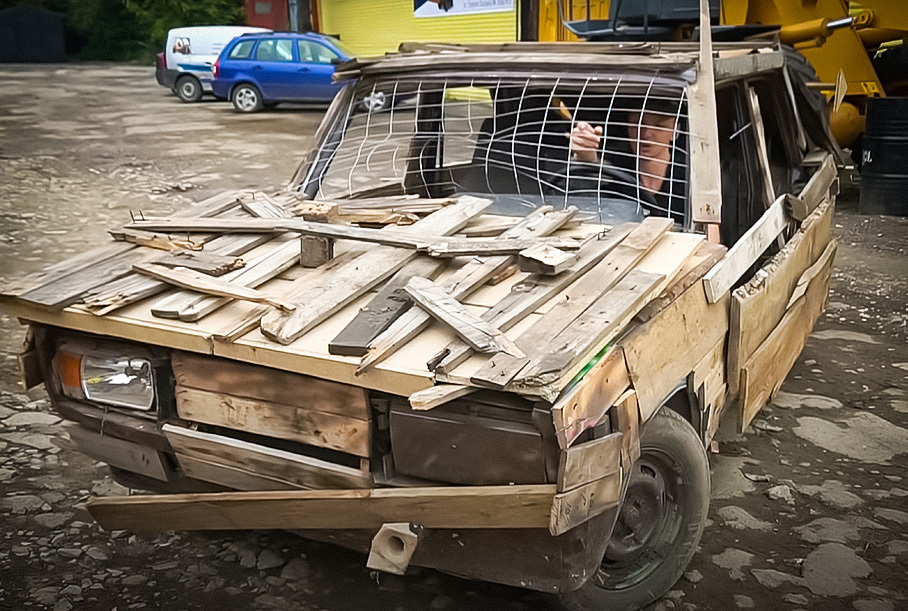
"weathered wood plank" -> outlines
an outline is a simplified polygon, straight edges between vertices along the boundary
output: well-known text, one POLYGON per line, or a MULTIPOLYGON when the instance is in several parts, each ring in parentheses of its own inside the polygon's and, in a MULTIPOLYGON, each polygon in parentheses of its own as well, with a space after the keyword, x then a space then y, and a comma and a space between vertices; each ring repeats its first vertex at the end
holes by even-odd
POLYGON ((620 501, 621 487, 621 477, 619 472, 612 474, 562 493, 555 495, 551 509, 549 528, 551 534, 555 536, 562 534, 596 516, 616 507, 620 501))
POLYGON ((429 410, 460 397, 467 395, 478 390, 474 387, 462 385, 455 385, 443 384, 426 389, 410 395, 409 400, 411 407, 415 410, 429 410))
POLYGON ((165 234, 137 230, 121 229, 107 231, 117 241, 129 242, 136 245, 168 251, 181 249, 193 251, 200 251, 203 247, 203 241, 197 235, 195 239, 183 239, 165 234))
POLYGON ((503 352, 518 358, 524 354, 497 328, 471 313, 439 285, 423 278, 412 277, 405 287, 406 291, 417 304, 434 318, 447 325, 476 350, 487 353, 503 352))
POLYGON ((720 262, 715 265, 703 278, 703 286, 710 303, 716 303, 747 271, 776 239, 790 222, 784 204, 785 199, 783 195, 775 201, 757 221, 729 250, 720 262))
POLYGON ((238 201, 242 208, 254 217, 263 218, 289 218, 291 215, 281 205, 264 193, 260 192, 253 192, 240 197, 238 201))
POLYGON ((827 198, 831 198, 838 194, 837 184, 838 172, 833 156, 827 153, 824 157, 819 169, 812 176, 799 195, 800 200, 805 203, 805 211, 808 215, 827 198))
POLYGON ((199 252, 184 250, 176 250, 165 256, 155 259, 154 264, 169 268, 182 267, 216 277, 221 276, 227 273, 244 267, 245 263, 241 258, 205 252, 199 252))
POLYGON ((128 496, 90 499, 85 507, 104 529, 123 529, 139 532, 178 530, 320 529, 377 529, 389 522, 409 522, 428 528, 541 528, 549 526, 555 485, 515 485, 511 486, 476 486, 409 488, 386 488, 366 490, 321 490, 128 496))
MULTIPOLYGON (((286 345, 301 337, 307 331, 393 274, 416 256, 415 251, 387 248, 375 248, 338 269, 320 285, 311 286, 309 282, 294 282, 294 288, 298 288, 299 292, 294 299, 298 309, 289 316, 272 313, 266 314, 260 323, 264 336, 286 345)), ((418 235, 426 233, 448 234, 457 231, 491 204, 490 200, 463 196, 457 204, 445 207, 403 230, 418 235)))
POLYGON ((618 472, 621 467, 621 453, 624 435, 620 432, 615 432, 604 437, 575 446, 562 451, 560 455, 558 474, 558 492, 562 493, 618 472))
POLYGON ((601 296, 624 277, 639 260, 660 240, 673 224, 672 219, 651 217, 645 220, 602 260, 568 288, 556 304, 538 322, 516 339, 516 344, 527 356, 521 359, 501 354, 494 356, 479 370, 471 376, 471 382, 481 386, 501 389, 511 382, 531 360, 550 351, 550 341, 569 325, 601 296))
POLYGON ((562 386, 594 356, 590 351, 599 351, 629 323, 637 313, 659 290, 665 276, 636 270, 632 270, 552 340, 548 350, 542 355, 534 358, 515 377, 510 386, 522 393, 537 394, 554 400, 560 392, 562 386))
MULTIPOLYGON (((431 320, 431 315, 419 309, 410 309, 397 319, 380 335, 369 344, 368 351, 356 372, 360 375, 368 371, 418 334, 427 327, 431 320)), ((463 299, 481 286, 512 265, 513 256, 497 256, 481 260, 470 261, 443 282, 444 289, 455 299, 463 299)), ((548 205, 535 210, 502 234, 502 238, 509 239, 546 236, 561 227, 575 215, 576 207, 554 212, 548 205)))
POLYGON ((202 432, 165 423, 162 429, 179 458, 188 457, 249 474, 238 480, 229 477, 230 472, 217 474, 218 479, 213 479, 198 473, 199 478, 233 488, 246 488, 244 482, 251 475, 278 480, 297 488, 369 488, 372 483, 370 475, 357 469, 332 463, 311 457, 247 442, 220 435, 202 432))
MULTIPOLYGON (((511 328, 595 266, 629 234, 636 224, 624 224, 613 229, 602 239, 588 243, 578 253, 579 261, 567 271, 557 276, 533 275, 514 285, 507 296, 483 314, 482 318, 490 322, 505 331, 511 328)), ((467 344, 458 339, 453 341, 430 360, 429 367, 435 371, 438 376, 443 376, 451 372, 459 365, 469 358, 474 352, 467 344)))
POLYGON ((134 270, 182 288, 188 289, 216 296, 267 304, 284 311, 292 312, 297 306, 256 290, 194 272, 186 268, 177 267, 170 269, 152 264, 137 264, 133 266, 134 270))
POLYGON ((155 449, 90 430, 73 422, 65 422, 63 426, 70 437, 80 451, 92 458, 103 461, 115 467, 135 472, 150 478, 162 481, 167 481, 167 471, 160 453, 155 449))
POLYGON ((302 406, 275 403, 181 386, 176 389, 177 414, 188 421, 201 423, 324 447, 368 458, 370 449, 369 421, 317 411, 302 406))
POLYGON ((697 248, 693 254, 690 261, 686 264, 677 277, 669 286, 665 288, 659 296, 644 307, 638 314, 636 318, 639 322, 645 322, 651 319, 666 308, 689 288, 703 277, 718 261, 722 259, 727 251, 725 246, 704 240, 697 248))
POLYGON ((565 252, 547 244, 541 244, 518 252, 518 267, 520 271, 537 274, 553 275, 561 273, 577 262, 577 255, 565 252))
POLYGON ((708 6, 701 3, 700 11, 701 37, 699 52, 698 79, 688 87, 688 105, 690 144, 690 199, 692 210, 692 218, 694 222, 715 225, 721 223, 722 217, 721 211, 722 201, 717 115, 716 105, 714 64, 708 6))

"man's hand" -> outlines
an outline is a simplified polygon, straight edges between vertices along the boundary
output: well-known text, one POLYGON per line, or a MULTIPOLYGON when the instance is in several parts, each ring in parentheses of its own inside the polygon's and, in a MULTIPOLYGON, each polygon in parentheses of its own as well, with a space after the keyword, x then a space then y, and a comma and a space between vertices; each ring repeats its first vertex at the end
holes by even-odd
POLYGON ((598 126, 594 127, 589 123, 582 121, 577 121, 571 132, 564 135, 570 139, 570 150, 575 156, 578 161, 592 163, 597 163, 599 159, 598 151, 600 146, 603 132, 602 126, 598 126))

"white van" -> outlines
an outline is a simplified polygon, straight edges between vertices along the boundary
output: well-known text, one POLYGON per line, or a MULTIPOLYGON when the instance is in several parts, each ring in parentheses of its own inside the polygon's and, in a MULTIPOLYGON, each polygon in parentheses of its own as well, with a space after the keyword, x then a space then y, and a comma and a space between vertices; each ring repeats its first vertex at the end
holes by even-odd
POLYGON ((195 102, 201 99, 203 93, 211 93, 212 66, 225 45, 237 36, 245 33, 264 32, 272 31, 264 28, 245 26, 196 26, 176 28, 169 31, 164 52, 158 54, 156 69, 156 77, 159 84, 169 88, 184 102, 195 102))

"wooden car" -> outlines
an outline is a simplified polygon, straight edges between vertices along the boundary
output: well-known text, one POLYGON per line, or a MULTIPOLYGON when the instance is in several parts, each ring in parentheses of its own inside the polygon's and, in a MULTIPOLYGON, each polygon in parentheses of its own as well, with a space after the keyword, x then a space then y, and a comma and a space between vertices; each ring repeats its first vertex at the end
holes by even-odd
POLYGON ((394 54, 339 66, 339 78, 350 79, 325 116, 314 148, 284 191, 223 193, 169 218, 138 217, 112 233, 115 241, 2 288, 2 308, 30 325, 28 350, 21 356, 28 386, 43 382, 80 450, 109 464, 121 482, 160 494, 91 499, 88 509, 104 528, 143 531, 280 528, 369 552, 368 567, 403 574, 410 564, 555 594, 579 608, 637 608, 666 593, 689 563, 704 527, 709 501, 708 446, 722 421, 743 430, 782 383, 825 305, 836 243, 830 234, 838 174, 821 98, 806 86, 810 70, 796 55, 766 41, 695 46, 688 43, 469 46, 411 45, 394 54), (399 101, 378 111, 361 102, 378 91, 399 101))

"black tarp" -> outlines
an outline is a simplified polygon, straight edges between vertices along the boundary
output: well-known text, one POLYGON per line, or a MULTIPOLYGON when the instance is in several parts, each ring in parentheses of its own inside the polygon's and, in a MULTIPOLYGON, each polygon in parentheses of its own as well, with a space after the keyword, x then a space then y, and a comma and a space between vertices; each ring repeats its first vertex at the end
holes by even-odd
POLYGON ((64 15, 43 8, 24 5, 18 5, 0 10, 0 63, 41 63, 62 62, 66 60, 64 21, 64 15))

